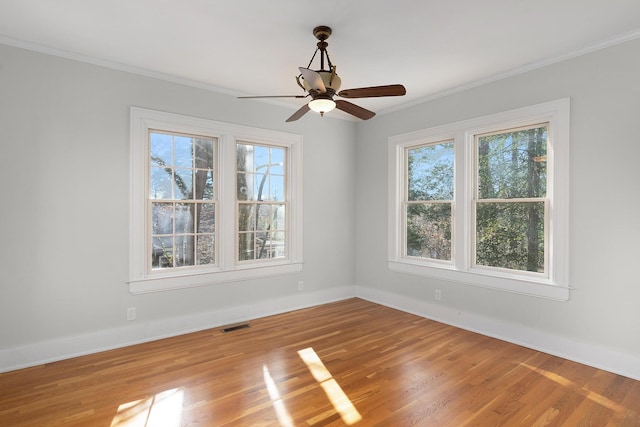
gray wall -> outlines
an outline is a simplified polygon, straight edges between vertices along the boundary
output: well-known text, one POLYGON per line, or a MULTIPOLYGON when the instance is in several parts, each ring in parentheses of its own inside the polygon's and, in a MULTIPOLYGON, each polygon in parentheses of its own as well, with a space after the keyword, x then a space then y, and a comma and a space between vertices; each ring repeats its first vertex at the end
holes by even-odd
MULTIPOLYGON (((356 229, 356 277, 360 295, 392 295, 399 301, 411 301, 415 311, 474 329, 473 322, 465 322, 464 315, 484 321, 495 330, 501 325, 521 325, 527 333, 569 340, 577 345, 589 344, 584 348, 607 348, 636 358, 640 357, 640 276, 637 268, 640 261, 640 84, 640 41, 636 40, 492 83, 386 115, 358 126, 357 146, 356 229), (575 289, 566 303, 519 295, 461 284, 390 272, 386 267, 387 227, 387 175, 387 149, 389 136, 566 97, 571 97, 570 211, 570 283, 575 289), (442 302, 434 302, 434 289, 442 289, 442 302)), ((500 331, 484 330, 499 337, 500 331)), ((519 339, 527 345, 527 337, 519 339)))
POLYGON ((355 128, 353 122, 311 115, 291 125, 283 122, 294 110, 234 97, 75 61, 0 45, 0 179, 3 197, 0 216, 0 369, 26 364, 44 350, 42 358, 49 359, 206 326, 320 303, 354 294, 355 274, 354 248, 355 128), (304 155, 304 271, 299 274, 136 296, 128 293, 129 243, 129 109, 131 105, 209 119, 302 134, 304 155), (126 308, 137 306, 137 321, 126 322, 126 308), (298 280, 304 280, 304 292, 297 291, 298 280))

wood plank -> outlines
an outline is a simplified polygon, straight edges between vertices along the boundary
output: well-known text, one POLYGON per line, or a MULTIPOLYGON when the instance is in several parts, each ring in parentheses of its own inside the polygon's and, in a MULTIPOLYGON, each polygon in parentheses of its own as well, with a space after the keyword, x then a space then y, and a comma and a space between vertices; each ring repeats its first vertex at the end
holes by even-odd
MULTIPOLYGON (((227 333, 214 329, 0 374, 0 425, 15 426, 125 426, 136 417, 147 417, 150 423, 164 405, 170 405, 178 425, 191 426, 343 426, 347 420, 360 418, 356 425, 403 426, 408 425, 466 426, 518 425, 523 426, 597 425, 608 426, 640 426, 640 382, 624 377, 358 299, 352 299, 251 321, 251 327, 227 333), (300 356, 302 351, 320 361, 314 364, 300 356)), ((164 417, 163 426, 172 419, 164 417)))

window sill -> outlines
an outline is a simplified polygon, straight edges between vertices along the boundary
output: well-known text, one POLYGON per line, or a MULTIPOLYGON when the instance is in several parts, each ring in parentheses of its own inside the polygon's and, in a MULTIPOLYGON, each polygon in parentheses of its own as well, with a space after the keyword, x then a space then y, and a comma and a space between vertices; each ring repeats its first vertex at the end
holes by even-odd
POLYGON ((542 281, 536 281, 493 276, 468 272, 445 268, 436 268, 414 263, 395 261, 388 261, 388 268, 392 271, 427 277, 464 284, 527 295, 559 301, 568 301, 570 296, 570 288, 549 283, 542 281))
POLYGON ((128 281, 130 294, 142 294, 162 291, 182 289, 230 282, 290 274, 301 272, 303 268, 303 262, 264 266, 239 267, 233 270, 219 270, 214 272, 200 273, 193 273, 181 275, 154 277, 149 277, 128 281))

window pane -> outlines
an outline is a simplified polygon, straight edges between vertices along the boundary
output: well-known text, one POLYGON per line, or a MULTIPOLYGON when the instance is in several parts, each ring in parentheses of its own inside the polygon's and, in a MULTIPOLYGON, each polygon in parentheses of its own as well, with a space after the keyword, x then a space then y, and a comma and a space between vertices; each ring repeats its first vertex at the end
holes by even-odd
POLYGON ((172 194, 171 184, 172 182, 172 168, 166 168, 151 167, 150 192, 150 198, 155 199, 172 199, 172 194))
POLYGON ((213 170, 197 170, 195 174, 195 200, 213 200, 215 195, 214 192, 214 187, 213 170))
POLYGON ((270 247, 269 258, 285 257, 285 232, 271 232, 270 235, 270 247))
POLYGON ((265 199, 272 201, 283 201, 285 193, 284 185, 285 185, 284 177, 276 175, 271 175, 269 183, 269 192, 265 199))
POLYGON ((268 193, 268 185, 267 181, 268 175, 264 174, 253 174, 253 187, 250 191, 250 200, 263 201, 265 197, 265 192, 268 193))
POLYGON ((193 197, 192 189, 193 189, 193 169, 175 169, 175 180, 174 199, 185 200, 192 199, 193 197))
POLYGON ((251 260, 255 259, 254 254, 255 249, 254 247, 255 241, 255 237, 254 233, 251 232, 247 233, 239 233, 238 258, 240 261, 251 260))
POLYGON ((286 230, 286 206, 283 204, 279 204, 277 205, 272 205, 272 215, 273 213, 272 222, 272 230, 286 230))
POLYGON ((193 168, 193 140, 191 137, 175 135, 174 140, 174 167, 193 168))
POLYGON ((261 204, 256 204, 257 220, 257 231, 267 230, 271 229, 272 212, 271 205, 261 204))
POLYGON ((270 151, 269 147, 260 146, 258 145, 253 146, 254 150, 254 170, 257 171, 264 168, 270 164, 270 151))
POLYGON ((213 235, 197 235, 197 250, 196 254, 197 258, 197 264, 202 265, 215 264, 215 239, 213 235))
POLYGON ((502 199, 519 198, 545 197, 547 176, 546 169, 547 141, 547 130, 546 125, 528 129, 511 131, 477 137, 478 169, 478 197, 481 199, 498 198, 502 199))
POLYGON ((150 156, 152 165, 163 166, 173 166, 172 157, 172 136, 167 134, 151 132, 150 135, 150 156))
POLYGON ((442 260, 451 260, 451 204, 447 203, 439 203, 435 204, 411 204, 407 206, 406 216, 407 220, 406 253, 409 256, 428 258, 442 260))
POLYGON ((253 146, 239 143, 237 146, 237 172, 251 172, 254 170, 253 153, 253 146))
POLYGON ((212 203, 203 203, 198 205, 197 226, 196 228, 198 233, 215 233, 215 205, 212 203))
POLYGON ((476 243, 476 264, 480 265, 526 271, 544 273, 544 228, 545 202, 524 202, 522 203, 478 203, 476 217, 477 224, 476 243))
POLYGON ((173 221, 174 215, 172 203, 152 203, 152 235, 160 235, 173 234, 173 221))
POLYGON ((271 167, 270 173, 280 175, 284 175, 285 150, 281 148, 273 147, 271 150, 271 157, 270 161, 271 167))
POLYGON ((255 229, 255 212, 256 204, 246 204, 244 203, 239 205, 239 209, 238 228, 239 231, 251 231, 255 229))
POLYGON ((414 148, 407 148, 408 201, 432 200, 453 200, 454 168, 454 146, 453 142, 446 142, 444 143, 432 144, 414 148))
POLYGON ((238 172, 237 175, 237 200, 253 200, 253 174, 238 172))
POLYGON ((175 262, 177 267, 186 266, 190 266, 195 265, 194 251, 195 235, 180 235, 175 237, 175 262))
POLYGON ((152 268, 173 268, 173 237, 154 237, 152 245, 152 268))
POLYGON ((187 204, 177 203, 175 206, 175 234, 193 233, 194 229, 194 223, 195 211, 196 205, 192 203, 187 204))
POLYGON ((213 139, 194 138, 195 150, 195 167, 201 169, 213 169, 214 152, 213 145, 213 139))

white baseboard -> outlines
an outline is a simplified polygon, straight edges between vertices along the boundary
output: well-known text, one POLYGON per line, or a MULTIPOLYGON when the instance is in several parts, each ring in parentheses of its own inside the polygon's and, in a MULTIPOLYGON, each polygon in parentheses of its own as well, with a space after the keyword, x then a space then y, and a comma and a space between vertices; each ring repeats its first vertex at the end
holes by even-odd
POLYGON ((640 357, 593 344, 579 341, 520 325, 505 322, 484 316, 463 312, 436 304, 388 292, 357 286, 356 291, 356 297, 443 323, 543 352, 634 379, 640 380, 640 357))
POLYGON ((229 308, 146 322, 132 322, 126 326, 34 343, 12 348, 0 350, 0 373, 84 355, 141 343, 240 322, 355 297, 355 286, 346 286, 314 292, 300 292, 292 295, 229 308))
POLYGON ((125 326, 0 350, 0 373, 65 359, 207 329, 346 299, 356 297, 457 327, 489 336, 635 379, 640 381, 640 357, 593 344, 577 341, 561 336, 479 315, 467 313, 408 297, 364 287, 349 286, 314 292, 303 292, 289 296, 207 312, 146 322, 133 322, 125 326))

